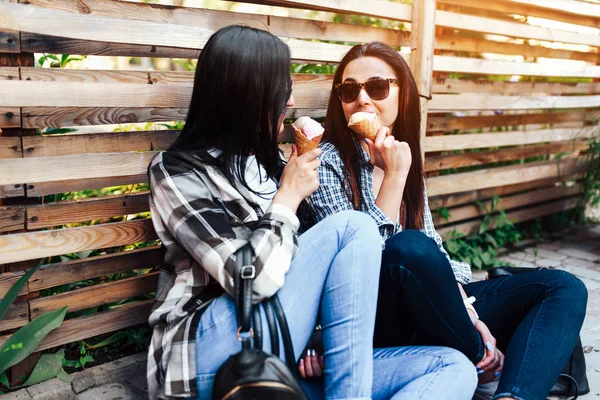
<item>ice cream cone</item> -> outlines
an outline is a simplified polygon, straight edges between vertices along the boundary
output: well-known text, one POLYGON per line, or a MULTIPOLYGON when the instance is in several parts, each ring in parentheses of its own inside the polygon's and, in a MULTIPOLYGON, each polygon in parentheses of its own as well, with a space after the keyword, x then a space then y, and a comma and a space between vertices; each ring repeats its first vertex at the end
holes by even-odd
POLYGON ((302 131, 294 126, 294 131, 295 141, 298 151, 298 155, 301 155, 307 152, 317 148, 322 138, 322 134, 311 139, 308 139, 302 131))
POLYGON ((362 136, 373 141, 374 141, 380 128, 382 127, 381 123, 378 117, 373 114, 364 112, 359 112, 352 115, 347 126, 351 129, 362 136))

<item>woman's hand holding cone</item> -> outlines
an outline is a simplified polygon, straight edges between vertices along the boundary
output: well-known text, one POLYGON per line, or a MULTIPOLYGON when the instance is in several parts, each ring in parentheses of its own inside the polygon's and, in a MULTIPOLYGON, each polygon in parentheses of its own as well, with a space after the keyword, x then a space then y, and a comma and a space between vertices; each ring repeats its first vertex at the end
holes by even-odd
POLYGON ((319 187, 319 182, 317 169, 320 165, 320 161, 317 157, 321 154, 321 150, 318 148, 307 152, 299 156, 297 147, 294 146, 292 152, 283 172, 279 189, 274 197, 273 202, 285 205, 295 212, 301 201, 312 194, 319 187))
POLYGON ((396 176, 399 178, 406 178, 410 169, 412 161, 412 157, 409 145, 405 142, 401 142, 395 139, 391 134, 389 128, 383 127, 379 129, 375 141, 364 139, 368 146, 372 164, 382 169, 386 176, 396 176))

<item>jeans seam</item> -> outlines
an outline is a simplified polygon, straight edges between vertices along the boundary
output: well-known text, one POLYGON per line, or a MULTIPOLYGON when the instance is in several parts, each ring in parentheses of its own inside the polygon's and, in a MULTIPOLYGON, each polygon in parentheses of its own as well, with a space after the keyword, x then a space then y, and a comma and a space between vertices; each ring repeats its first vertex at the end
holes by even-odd
POLYGON ((435 379, 437 379, 442 370, 446 367, 445 363, 444 362, 443 357, 435 357, 439 360, 438 361, 437 365, 441 363, 441 368, 437 368, 434 375, 431 378, 423 388, 423 389, 419 394, 417 398, 418 399, 422 399, 426 392, 431 386, 435 379))
MULTIPOLYGON (((470 347, 462 338, 446 321, 441 315, 437 309, 433 304, 430 299, 428 295, 424 297, 426 297, 428 302, 432 305, 438 315, 443 322, 454 334, 457 338, 467 346, 470 347)), ((422 286, 420 282, 410 270, 401 265, 397 265, 400 269, 401 268, 406 271, 417 283, 423 292, 428 293, 422 286)), ((482 346, 478 344, 476 352, 476 361, 484 359, 480 355, 480 350, 482 346)), ((397 266, 392 264, 387 264, 390 265, 397 266)), ((473 325, 473 329, 476 330, 474 326, 473 325)), ((485 357, 485 351, 483 355, 485 357)), ((471 359, 472 363, 474 360, 471 359)), ((480 334, 477 332, 478 336, 480 334)))
MULTIPOLYGON (((357 296, 356 284, 353 284, 353 292, 352 296, 353 300, 353 306, 352 315, 356 316, 357 296)), ((356 229, 348 222, 348 230, 346 236, 350 234, 356 239, 356 229)), ((350 346, 350 354, 351 360, 355 361, 355 357, 354 346, 350 346)), ((351 337, 351 343, 355 343, 354 336, 355 326, 352 326, 350 335, 351 337)), ((356 389, 357 389, 354 383, 355 379, 352 380, 353 387, 351 389, 352 396, 355 396, 356 389)), ((357 278, 356 275, 358 272, 358 268, 354 268, 354 273, 353 282, 355 283, 357 278)), ((351 373, 354 378, 355 375, 355 362, 352 362, 352 371, 351 373)), ((356 246, 354 246, 353 251, 353 259, 356 259, 356 246)), ((357 322, 354 320, 353 325, 357 322)), ((351 238, 345 238, 347 240, 351 238)))

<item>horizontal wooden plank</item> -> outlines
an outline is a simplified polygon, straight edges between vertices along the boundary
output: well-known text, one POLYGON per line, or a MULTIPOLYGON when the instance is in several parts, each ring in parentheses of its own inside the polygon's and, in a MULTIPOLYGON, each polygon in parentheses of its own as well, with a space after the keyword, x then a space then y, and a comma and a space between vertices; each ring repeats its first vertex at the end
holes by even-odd
POLYGON ((595 17, 587 13, 571 13, 570 11, 578 10, 579 3, 588 4, 594 7, 596 6, 590 3, 576 2, 568 0, 555 0, 551 1, 535 2, 527 0, 524 1, 498 0, 483 3, 476 0, 443 0, 438 3, 480 8, 491 11, 506 13, 512 15, 516 14, 526 16, 531 16, 553 20, 578 25, 582 25, 600 28, 600 21, 595 17))
POLYGON ((0 53, 20 53, 20 43, 19 32, 17 31, 4 30, 0 30, 0 53))
MULTIPOLYGON (((64 321, 62 325, 50 333, 42 342, 35 351, 41 351, 73 342, 107 333, 133 326, 146 323, 153 304, 153 299, 129 304, 111 310, 72 319, 64 321)), ((9 336, 0 337, 0 346, 2 346, 9 336)))
POLYGON ((434 71, 456 72, 472 74, 517 75, 539 76, 550 77, 579 77, 596 78, 600 76, 600 66, 592 66, 585 64, 570 65, 566 66, 561 63, 542 63, 524 62, 492 60, 438 55, 434 57, 433 66, 434 71))
POLYGON ((20 158, 24 155, 22 153, 21 142, 21 138, 17 137, 4 137, 0 136, 0 159, 20 158))
MULTIPOLYGON (((360 42, 381 41, 394 46, 410 46, 409 32, 396 30, 329 22, 321 20, 313 20, 279 16, 270 14, 265 15, 187 7, 178 7, 156 4, 150 4, 118 1, 96 0, 86 0, 86 16, 111 17, 117 16, 126 19, 173 24, 217 30, 229 25, 240 24, 260 29, 267 30, 274 35, 287 37, 322 40, 353 42, 360 42)), ((49 8, 75 13, 81 11, 69 0, 50 1, 46 0, 32 0, 27 3, 40 7, 49 8)))
POLYGON ((0 331, 4 331, 21 327, 27 324, 30 320, 29 315, 29 308, 27 302, 19 302, 12 305, 8 310, 4 317, 0 322, 0 331))
MULTIPOLYGON (((540 10, 553 11, 559 13, 564 13, 572 15, 580 19, 577 20, 572 20, 572 22, 580 21, 586 17, 597 19, 600 19, 600 6, 596 3, 584 1, 579 1, 573 2, 569 0, 554 0, 551 2, 540 0, 510 0, 510 4, 514 6, 518 4, 518 11, 529 10, 533 15, 540 10)), ((548 18, 548 16, 544 16, 544 18, 548 18)), ((550 18, 553 19, 560 19, 558 18, 550 18)))
POLYGON ((140 174, 145 172, 149 163, 157 152, 128 152, 126 153, 106 153, 71 155, 51 157, 34 157, 18 159, 0 160, 0 185, 35 182, 55 182, 63 180, 84 179, 118 176, 140 174))
POLYGON ((590 126, 582 128, 573 128, 545 129, 529 131, 502 132, 494 133, 482 133, 462 134, 425 137, 423 146, 426 152, 433 151, 445 151, 471 149, 475 148, 525 145, 546 142, 556 142, 592 138, 600 135, 597 127, 590 126))
MULTIPOLYGON (((569 187, 564 187, 560 186, 540 189, 521 194, 505 197, 501 197, 495 209, 508 211, 515 208, 529 206, 562 198, 577 196, 583 194, 583 184, 577 184, 569 187)), ((473 204, 456 207, 448 209, 449 215, 448 221, 440 215, 436 213, 433 218, 435 226, 440 226, 454 223, 474 218, 482 217, 487 214, 492 210, 492 201, 486 201, 481 204, 486 207, 486 212, 477 204, 473 204)))
MULTIPOLYGON (((0 273, 0 298, 4 298, 9 290, 13 287, 16 282, 24 275, 24 271, 17 271, 13 272, 6 272, 0 273)), ((24 285, 19 293, 19 297, 26 294, 29 293, 28 285, 24 285)))
POLYGON ((164 149, 175 140, 180 131, 143 131, 78 134, 70 134, 35 136, 23 137, 24 157, 42 157, 88 153, 101 153, 145 151, 164 149))
POLYGON ((571 159, 534 163, 506 167, 486 169, 430 178, 427 181, 428 192, 430 196, 434 196, 465 191, 482 189, 502 185, 507 185, 537 180, 547 178, 555 178, 559 179, 580 172, 585 171, 586 165, 583 160, 571 159))
POLYGON ((139 213, 149 210, 149 199, 148 192, 125 195, 110 196, 73 201, 67 201, 37 205, 27 206, 27 229, 31 230, 57 226, 75 222, 81 222, 106 219, 111 217, 139 213))
POLYGON ((436 48, 444 50, 477 53, 493 53, 507 55, 517 55, 525 57, 548 58, 552 58, 585 61, 597 64, 599 60, 598 54, 585 52, 559 49, 554 49, 546 47, 489 40, 481 40, 473 38, 454 36, 436 36, 436 48))
POLYGON ((1 68, 0 66, 0 80, 19 80, 19 67, 6 67, 2 66, 1 68))
POLYGON ((506 127, 531 124, 551 124, 563 122, 569 122, 588 121, 598 116, 598 112, 570 111, 568 112, 553 112, 518 114, 510 114, 502 113, 498 115, 455 117, 451 116, 447 117, 436 117, 432 116, 428 117, 428 131, 444 131, 463 130, 476 128, 497 127, 506 127))
POLYGON ((41 297, 30 301, 31 318, 35 318, 45 313, 62 307, 66 305, 69 306, 69 312, 74 312, 131 298, 156 291, 158 280, 158 273, 147 274, 112 282, 90 286, 80 289, 45 297, 41 297))
POLYGON ((0 232, 7 232, 25 229, 25 206, 0 206, 0 232))
MULTIPOLYGON (((505 185, 472 191, 467 191, 454 193, 438 196, 429 197, 429 205, 432 211, 443 207, 448 208, 490 199, 495 196, 503 196, 512 195, 531 190, 554 187, 561 181, 555 177, 553 178, 546 178, 522 183, 505 185)), ((562 178, 565 181, 576 181, 583 178, 584 173, 578 173, 562 178)))
POLYGON ((555 95, 574 94, 596 94, 600 93, 600 83, 578 83, 534 82, 513 82, 491 81, 484 79, 471 80, 463 79, 437 79, 432 82, 432 93, 481 93, 505 95, 530 95, 534 93, 539 94, 555 95))
MULTIPOLYGON (((520 210, 507 213, 507 217, 512 221, 517 222, 521 222, 526 221, 567 210, 577 207, 579 200, 576 198, 572 199, 565 199, 545 204, 527 208, 520 210)), ((454 225, 447 226, 437 230, 444 240, 448 239, 453 231, 464 234, 476 233, 479 229, 480 221, 472 221, 454 225)))
POLYGON ((589 35, 558 29, 551 29, 524 24, 474 16, 439 10, 436 10, 436 25, 451 28, 493 34, 529 39, 533 39, 552 42, 558 42, 587 45, 596 47, 600 45, 600 38, 596 35, 589 35))
POLYGON ((104 188, 115 186, 132 185, 142 183, 148 183, 148 178, 146 173, 141 174, 137 174, 109 177, 82 179, 62 180, 54 182, 28 183, 27 197, 36 197, 59 193, 71 192, 84 190, 104 188))
MULTIPOLYGON (((153 246, 144 248, 106 255, 91 257, 79 260, 75 260, 45 265, 41 266, 31 277, 28 284, 29 290, 33 291, 37 291, 57 286, 89 279, 97 278, 106 275, 142 268, 147 268, 159 265, 162 261, 160 246, 153 246)), ((0 294, 3 286, 0 282, 0 294)))
POLYGON ((428 104, 430 110, 515 110, 538 109, 557 109, 580 108, 595 108, 600 107, 600 95, 580 96, 500 96, 476 94, 463 94, 459 95, 443 94, 436 94, 428 104))
POLYGON ((21 112, 20 108, 16 107, 0 107, 0 128, 12 128, 21 126, 21 112))
POLYGON ((425 156, 425 168, 426 172, 435 171, 451 168, 458 168, 475 166, 542 156, 547 156, 561 154, 576 154, 588 148, 589 144, 585 141, 572 141, 568 142, 563 142, 506 149, 471 152, 467 152, 462 154, 453 154, 437 156, 425 156))
POLYGON ((75 126, 82 126, 108 124, 123 124, 143 122, 157 122, 183 120, 187 119, 187 105, 186 108, 178 108, 168 107, 160 108, 156 107, 148 108, 131 108, 123 107, 111 108, 107 107, 101 108, 67 107, 23 107, 23 128, 30 128, 54 127, 75 126))
POLYGON ((113 247, 147 241, 156 239, 156 234, 152 226, 152 222, 148 219, 99 225, 38 232, 4 235, 0 236, 0 264, 41 258, 89 250, 113 247))
POLYGON ((121 84, 125 83, 130 84, 155 85, 193 85, 194 72, 182 71, 143 71, 121 70, 99 70, 77 69, 44 68, 28 67, 21 67, 21 80, 31 81, 56 82, 92 83, 101 84, 121 84))
POLYGON ((13 184, 9 185, 0 185, 0 199, 3 198, 9 198, 20 197, 25 196, 25 192, 24 185, 20 184, 13 184))

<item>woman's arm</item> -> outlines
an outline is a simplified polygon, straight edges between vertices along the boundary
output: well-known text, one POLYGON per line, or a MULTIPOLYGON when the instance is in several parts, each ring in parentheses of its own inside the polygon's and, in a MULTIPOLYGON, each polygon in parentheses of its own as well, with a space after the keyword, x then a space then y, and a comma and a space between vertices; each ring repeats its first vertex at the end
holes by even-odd
POLYGON ((253 287, 254 291, 254 301, 258 302, 273 295, 284 284, 284 277, 290 267, 291 260, 296 251, 297 245, 296 233, 299 225, 298 219, 291 210, 280 204, 272 204, 255 226, 247 239, 238 237, 234 231, 233 225, 241 226, 245 223, 226 211, 223 205, 228 199, 214 199, 208 185, 219 185, 210 180, 207 175, 203 177, 191 167, 186 170, 179 159, 173 159, 164 152, 155 158, 149 170, 151 193, 151 204, 157 230, 165 229, 175 238, 176 242, 228 292, 233 295, 234 254, 249 241, 254 253, 254 265, 256 269, 256 276, 253 287))

